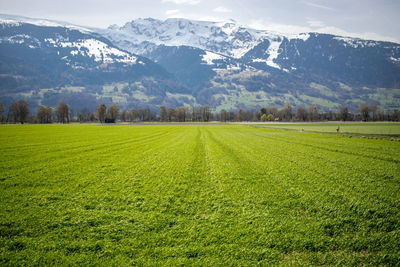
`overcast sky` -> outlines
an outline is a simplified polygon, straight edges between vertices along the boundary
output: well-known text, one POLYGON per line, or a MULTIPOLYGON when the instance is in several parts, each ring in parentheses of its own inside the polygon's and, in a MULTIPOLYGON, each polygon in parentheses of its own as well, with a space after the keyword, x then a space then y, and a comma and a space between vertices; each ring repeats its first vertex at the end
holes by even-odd
POLYGON ((37 0, 0 0, 0 13, 26 16, 28 17, 52 19, 70 22, 78 25, 91 26, 105 28, 112 24, 122 25, 132 19, 151 17, 161 19, 172 17, 180 17, 199 20, 221 21, 232 18, 241 24, 260 29, 267 29, 282 32, 303 32, 312 31, 354 36, 358 37, 382 40, 388 40, 400 42, 400 0, 241 0, 147 0, 143 1, 135 0, 37 0))

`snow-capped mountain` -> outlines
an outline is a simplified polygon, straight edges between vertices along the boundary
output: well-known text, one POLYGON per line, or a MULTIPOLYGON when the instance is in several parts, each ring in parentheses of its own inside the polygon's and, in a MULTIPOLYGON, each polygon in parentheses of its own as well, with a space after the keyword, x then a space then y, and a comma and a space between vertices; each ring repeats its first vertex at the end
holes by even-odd
POLYGON ((102 33, 118 45, 138 54, 145 54, 149 44, 172 46, 189 46, 208 50, 228 56, 238 58, 242 56, 255 45, 263 33, 260 31, 248 29, 239 26, 233 21, 229 21, 217 23, 215 22, 193 21, 184 19, 168 19, 164 21, 149 18, 147 19, 138 19, 128 23, 121 27, 115 25, 111 26, 102 33))
POLYGON ((81 27, 61 24, 45 20, 5 17, 0 16, 0 99, 7 104, 17 98, 26 98, 35 106, 40 103, 56 105, 59 100, 66 98, 71 100, 73 106, 93 107, 99 102, 119 102, 124 104, 141 102, 134 95, 141 96, 146 95, 146 99, 154 95, 159 98, 158 102, 162 102, 170 84, 174 88, 169 91, 178 90, 182 87, 175 78, 159 65, 145 58, 120 49, 114 45, 107 39, 96 33, 81 27), (164 83, 164 87, 159 85, 164 83))
POLYGON ((271 44, 267 52, 270 56, 266 62, 273 67, 277 65, 272 61, 277 57, 280 44, 285 38, 307 40, 309 36, 307 33, 287 36, 274 32, 258 30, 247 28, 238 24, 233 20, 219 22, 195 21, 184 19, 168 19, 164 21, 148 18, 133 20, 120 27, 113 25, 99 33, 107 37, 120 47, 137 54, 145 54, 151 51, 154 45, 177 46, 187 46, 194 47, 209 51, 226 56, 236 58, 240 58, 262 41, 268 40, 271 44))
POLYGON ((5 17, 8 19, 0 19, 0 26, 1 32, 0 43, 4 46, 9 46, 18 45, 21 47, 27 47, 33 49, 48 49, 53 52, 56 52, 60 59, 65 61, 65 63, 75 69, 84 67, 82 59, 87 58, 91 59, 95 62, 101 64, 123 63, 132 65, 136 64, 140 64, 144 65, 144 61, 138 60, 138 57, 130 53, 124 51, 116 47, 108 40, 99 35, 82 28, 68 25, 64 26, 60 24, 45 20, 34 19, 12 20, 11 17, 5 17))
POLYGON ((238 24, 234 21, 216 22, 195 21, 184 19, 168 19, 164 21, 149 18, 133 20, 120 27, 113 25, 107 29, 98 31, 120 48, 145 56, 155 61, 177 77, 193 91, 189 92, 206 103, 213 103, 214 106, 257 107, 266 103, 280 105, 286 101, 300 105, 316 102, 326 107, 337 107, 346 104, 355 108, 358 102, 385 103, 383 108, 394 108, 400 105, 397 95, 400 87, 400 45, 395 43, 366 40, 356 38, 336 36, 327 34, 307 33, 292 35, 247 28, 238 24), (378 88, 396 88, 385 95, 381 95, 383 91, 378 88))
MULTIPOLYGON (((324 38, 331 36, 331 41, 337 43, 331 45, 339 45, 344 47, 357 49, 378 47, 384 44, 386 49, 394 49, 392 57, 388 58, 395 62, 399 62, 399 58, 394 57, 398 52, 399 44, 359 39, 357 38, 335 36, 326 34, 309 33, 293 34, 284 34, 270 31, 247 28, 238 24, 233 20, 219 22, 197 21, 175 18, 164 20, 165 21, 149 18, 144 19, 137 19, 127 23, 121 27, 114 25, 105 30, 98 30, 98 32, 105 36, 118 46, 130 52, 142 55, 148 55, 156 47, 161 45, 166 46, 186 46, 198 48, 228 57, 239 59, 249 54, 253 54, 252 62, 261 62, 271 67, 282 69, 282 67, 277 61, 278 57, 289 59, 287 51, 288 46, 293 44, 296 50, 298 56, 300 52, 298 47, 302 47, 312 37, 320 36, 324 38), (268 44, 262 46, 263 50, 261 54, 256 55, 251 51, 256 47, 266 43, 268 44)), ((327 53, 335 53, 333 51, 326 50, 327 53)))
POLYGON ((208 22, 183 19, 168 19, 164 21, 153 19, 136 19, 121 27, 113 25, 106 29, 97 29, 74 25, 64 22, 0 15, 0 101, 8 103, 22 97, 36 104, 45 103, 53 105, 60 99, 68 99, 79 107, 91 107, 100 102, 116 103, 124 107, 149 107, 155 110, 161 105, 170 106, 208 104, 216 109, 259 108, 269 106, 281 106, 287 102, 295 106, 304 106, 308 104, 318 104, 323 108, 335 109, 347 104, 354 111, 360 103, 375 103, 386 109, 400 109, 400 44, 315 33, 306 33, 293 35, 250 29, 231 20, 223 22, 208 22))

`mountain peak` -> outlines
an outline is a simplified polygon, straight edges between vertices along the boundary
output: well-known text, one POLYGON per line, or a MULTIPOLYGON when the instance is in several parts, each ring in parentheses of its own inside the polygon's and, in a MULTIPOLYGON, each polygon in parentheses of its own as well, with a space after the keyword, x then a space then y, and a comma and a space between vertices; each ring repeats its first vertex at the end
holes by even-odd
POLYGON ((250 49, 256 45, 261 36, 260 31, 249 29, 237 24, 233 19, 217 22, 191 20, 183 18, 170 18, 163 21, 155 19, 149 18, 144 19, 140 18, 127 23, 122 28, 109 27, 109 30, 104 34, 118 44, 129 37, 132 41, 132 45, 125 46, 124 48, 134 53, 141 54, 145 45, 152 44, 157 45, 176 46, 185 45, 207 50, 227 56, 238 58, 244 55, 250 49))

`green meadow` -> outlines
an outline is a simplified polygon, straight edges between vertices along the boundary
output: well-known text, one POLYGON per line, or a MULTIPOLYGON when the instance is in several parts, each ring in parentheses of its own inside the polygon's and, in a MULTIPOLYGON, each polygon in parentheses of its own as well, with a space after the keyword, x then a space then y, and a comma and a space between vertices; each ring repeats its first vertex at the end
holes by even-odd
MULTIPOLYGON (((0 266, 29 265, 82 265, 87 266, 162 265, 243 266, 266 265, 383 265, 392 266, 400 264, 400 142, 383 139, 372 139, 308 132, 290 131, 241 125, 58 125, 0 125, 0 266)), ((373 133, 385 126, 373 125, 373 133)))
POLYGON ((394 135, 400 135, 400 123, 344 123, 340 122, 336 123, 330 123, 295 123, 287 124, 283 123, 261 124, 253 125, 256 127, 262 127, 274 129, 279 129, 301 131, 305 131, 327 133, 338 133, 337 129, 339 128, 339 133, 348 134, 355 134, 378 135, 385 135, 389 136, 394 135))

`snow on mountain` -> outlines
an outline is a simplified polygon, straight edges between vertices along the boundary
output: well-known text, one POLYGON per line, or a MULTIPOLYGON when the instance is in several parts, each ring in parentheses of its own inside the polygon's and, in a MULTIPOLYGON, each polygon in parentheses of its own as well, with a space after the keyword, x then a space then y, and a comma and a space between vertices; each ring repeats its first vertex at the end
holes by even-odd
POLYGON ((284 37, 290 40, 295 39, 305 42, 311 36, 307 33, 287 35, 263 30, 258 30, 247 28, 238 24, 233 20, 219 22, 197 21, 173 18, 164 21, 150 18, 144 19, 137 19, 127 23, 121 27, 114 25, 105 30, 99 30, 99 33, 112 40, 114 44, 128 51, 139 54, 148 56, 155 47, 160 45, 171 46, 189 46, 199 48, 208 51, 205 57, 209 57, 211 52, 221 55, 238 59, 243 57, 246 53, 265 40, 269 40, 271 44, 265 54, 268 58, 254 59, 259 62, 265 62, 268 66, 279 69, 282 69, 275 61, 280 52, 280 46, 284 37))
POLYGON ((297 34, 288 34, 284 35, 290 40, 295 39, 301 40, 305 42, 306 41, 310 38, 310 33, 301 33, 297 34))
POLYGON ((103 42, 95 39, 86 39, 73 42, 63 41, 47 38, 46 41, 51 44, 55 47, 61 47, 65 48, 68 47, 73 49, 70 52, 71 55, 75 56, 79 54, 83 56, 93 57, 95 62, 111 63, 118 62, 130 64, 136 64, 137 57, 113 47, 111 47, 103 42))
POLYGON ((32 49, 47 48, 56 50, 61 59, 65 61, 73 67, 81 68, 80 63, 70 64, 75 60, 77 56, 82 56, 93 60, 98 63, 108 64, 111 63, 123 63, 131 65, 136 63, 145 64, 141 61, 138 61, 136 56, 113 46, 109 41, 85 28, 66 23, 62 23, 41 19, 35 19, 5 15, 0 15, 0 28, 1 32, 0 39, 0 44, 15 44, 24 45, 32 49), (23 27, 30 27, 28 30, 23 27))
POLYGON ((277 39, 272 41, 267 51, 266 51, 269 56, 266 60, 266 64, 272 67, 280 69, 282 68, 276 63, 274 61, 279 55, 279 49, 282 42, 282 40, 281 39, 277 39))
POLYGON ((132 52, 143 55, 146 45, 150 44, 172 46, 178 46, 185 45, 207 50, 230 57, 239 58, 256 45, 261 37, 266 35, 261 31, 244 28, 232 20, 221 22, 192 21, 185 19, 168 19, 164 21, 149 18, 134 20, 119 28, 115 25, 111 26, 106 30, 100 32, 119 46, 132 52))
MULTIPOLYGON (((160 46, 187 46, 202 49, 205 53, 203 61, 210 65, 213 61, 211 53, 231 58, 249 60, 245 63, 253 63, 262 68, 274 68, 285 72, 297 70, 306 53, 308 58, 313 51, 319 55, 327 55, 329 62, 338 57, 331 52, 332 47, 338 47, 354 49, 372 48, 377 46, 393 50, 393 43, 387 43, 376 41, 314 33, 286 34, 265 30, 256 30, 245 27, 232 20, 220 22, 197 21, 177 18, 162 20, 147 18, 145 19, 137 19, 127 23, 121 27, 113 25, 106 29, 97 31, 109 39, 117 46, 125 50, 154 59, 154 51, 160 46), (326 51, 320 51, 322 46, 326 51)), ((396 59, 397 52, 393 52, 391 56, 396 59)), ((391 59, 385 55, 387 60, 398 62, 391 59)))
POLYGON ((0 101, 8 105, 18 99, 25 99, 33 110, 39 105, 45 105, 56 106, 61 99, 65 101, 75 109, 85 107, 91 109, 102 103, 116 103, 122 108, 141 108, 150 107, 154 108, 164 102, 170 103, 164 92, 179 93, 187 88, 161 66, 145 58, 120 49, 109 40, 95 32, 89 32, 73 27, 66 27, 56 22, 26 19, 19 20, 14 18, 0 16, 0 101))
POLYGON ((84 32, 92 32, 94 31, 89 28, 76 25, 66 22, 57 21, 45 19, 29 18, 27 17, 14 15, 0 14, 0 25, 2 24, 6 24, 16 26, 20 25, 24 23, 30 24, 38 26, 57 27, 66 27, 66 28, 78 30, 84 32))
POLYGON ((365 40, 357 38, 345 37, 338 37, 340 36, 334 38, 334 39, 342 42, 344 46, 349 46, 355 48, 373 47, 377 46, 379 42, 370 40, 365 40))
POLYGON ((395 63, 400 63, 400 58, 389 57, 391 58, 389 59, 395 63))
POLYGON ((205 51, 207 52, 203 55, 202 59, 207 65, 211 65, 215 64, 212 62, 215 60, 219 60, 224 58, 224 57, 218 54, 208 51, 205 51))
POLYGON ((50 104, 58 102, 61 87, 75 85, 89 86, 76 100, 92 98, 110 97, 116 103, 130 103, 142 107, 173 106, 198 103, 225 108, 253 107, 258 108, 268 105, 282 105, 287 102, 307 105, 313 99, 330 107, 338 107, 344 103, 354 107, 361 102, 381 103, 386 108, 398 108, 398 100, 389 100, 388 96, 381 97, 378 88, 399 88, 400 45, 395 43, 374 41, 316 33, 286 34, 246 28, 231 20, 222 22, 193 21, 185 19, 168 19, 164 21, 153 19, 136 19, 122 26, 113 25, 106 29, 92 29, 49 20, 0 15, 0 53, 2 57, 0 85, 5 93, 2 97, 16 97, 12 92, 17 91, 36 97, 47 88, 53 88, 53 95, 46 94, 50 104), (35 94, 25 88, 35 88, 35 94), (154 63, 140 56, 149 57, 154 63), (172 96, 165 92, 177 94, 172 96))
MULTIPOLYGON (((16 35, 8 36, 1 36, 0 39, 0 43, 19 44, 24 44, 25 42, 29 42, 32 49, 33 48, 40 46, 40 41, 36 38, 26 34, 14 34, 16 35), (34 44, 36 45, 31 45, 34 44)), ((15 25, 17 24, 13 24, 11 25, 15 25)))

